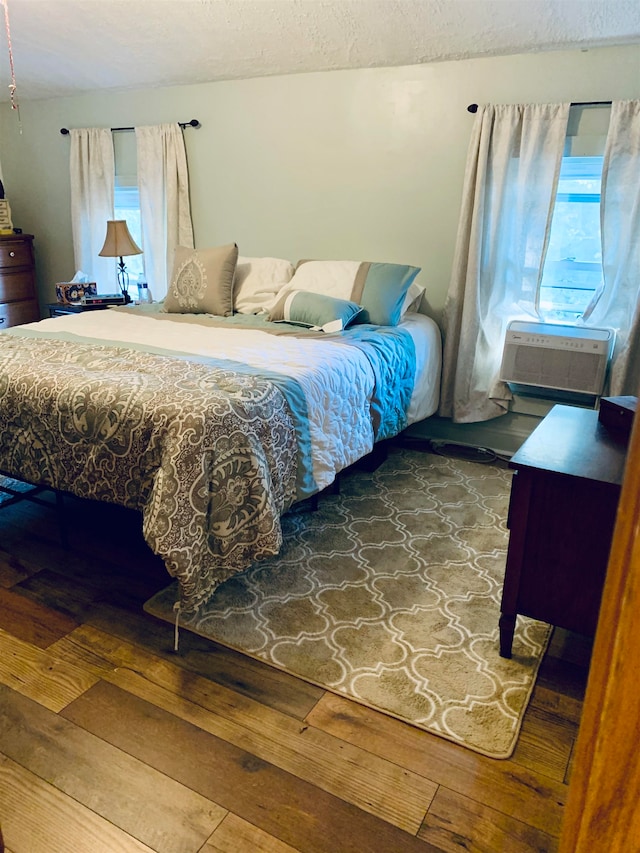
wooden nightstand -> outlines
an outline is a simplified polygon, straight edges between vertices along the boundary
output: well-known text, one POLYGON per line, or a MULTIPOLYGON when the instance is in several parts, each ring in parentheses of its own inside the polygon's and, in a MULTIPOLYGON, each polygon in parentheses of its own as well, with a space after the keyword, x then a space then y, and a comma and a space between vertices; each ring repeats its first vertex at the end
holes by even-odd
POLYGON ((600 422, 597 411, 556 404, 512 458, 510 464, 515 470, 512 486, 508 522, 510 533, 500 617, 500 655, 510 658, 516 615, 522 614, 583 635, 594 636, 596 628, 626 458, 626 443, 618 432, 606 429, 600 422))
POLYGON ((71 314, 81 313, 87 311, 103 310, 112 306, 106 304, 92 305, 75 305, 59 303, 49 303, 47 307, 50 317, 61 316, 71 314))

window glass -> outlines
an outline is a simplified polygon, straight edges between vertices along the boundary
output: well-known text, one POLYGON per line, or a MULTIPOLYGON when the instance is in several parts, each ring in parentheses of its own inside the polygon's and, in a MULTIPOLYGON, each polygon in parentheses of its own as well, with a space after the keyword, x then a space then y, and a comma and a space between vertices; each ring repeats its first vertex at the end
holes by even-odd
POLYGON ((600 199, 603 156, 564 156, 562 163, 553 215, 549 242, 543 274, 538 296, 538 307, 541 318, 546 321, 573 322, 581 317, 602 281, 602 264, 600 226, 600 199))
MULTIPOLYGON (((142 249, 142 235, 139 194, 135 177, 117 175, 115 182, 115 193, 114 208, 115 218, 126 220, 129 231, 135 243, 142 249)), ((144 272, 144 254, 125 257, 125 262, 131 283, 134 284, 138 275, 144 272)))

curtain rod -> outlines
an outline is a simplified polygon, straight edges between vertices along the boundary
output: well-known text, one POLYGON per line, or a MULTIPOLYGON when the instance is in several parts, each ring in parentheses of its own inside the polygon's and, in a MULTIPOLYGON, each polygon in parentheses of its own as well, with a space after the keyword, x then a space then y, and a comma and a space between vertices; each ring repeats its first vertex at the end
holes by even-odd
MULTIPOLYGON (((580 102, 572 102, 569 106, 610 106, 612 102, 610 101, 602 101, 580 102)), ((471 104, 467 106, 467 111, 471 113, 476 113, 478 109, 478 104, 471 104)))
MULTIPOLYGON (((192 121, 184 122, 180 122, 179 124, 181 128, 192 127, 196 128, 201 126, 199 121, 195 119, 190 120, 192 121)), ((114 128, 110 128, 111 132, 127 132, 134 131, 136 127, 118 127, 114 128)), ((60 131, 61 134, 66 135, 70 132, 68 128, 62 128, 60 131)))

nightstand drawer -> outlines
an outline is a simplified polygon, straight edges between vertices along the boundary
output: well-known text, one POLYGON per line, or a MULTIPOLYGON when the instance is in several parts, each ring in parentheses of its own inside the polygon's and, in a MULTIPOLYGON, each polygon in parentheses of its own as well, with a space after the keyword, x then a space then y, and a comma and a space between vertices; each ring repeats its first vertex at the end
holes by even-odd
POLYGON ((0 303, 0 330, 13 326, 40 320, 38 302, 34 299, 29 299, 7 303, 0 303))
POLYGON ((31 266, 33 262, 31 243, 23 240, 17 241, 3 241, 0 245, 0 267, 6 268, 7 267, 31 266))
POLYGON ((27 298, 35 298, 35 292, 33 274, 31 270, 22 272, 4 272, 0 278, 0 302, 8 302, 15 301, 27 298))

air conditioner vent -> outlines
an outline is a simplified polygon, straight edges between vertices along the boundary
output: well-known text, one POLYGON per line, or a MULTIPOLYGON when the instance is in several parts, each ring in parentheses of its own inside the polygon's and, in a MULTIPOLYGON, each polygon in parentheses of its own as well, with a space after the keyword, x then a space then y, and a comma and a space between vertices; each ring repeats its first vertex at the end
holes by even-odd
POLYGON ((613 348, 614 334, 612 330, 518 321, 512 321, 507 328, 500 377, 504 381, 514 384, 600 396, 603 390, 609 359, 613 348))

